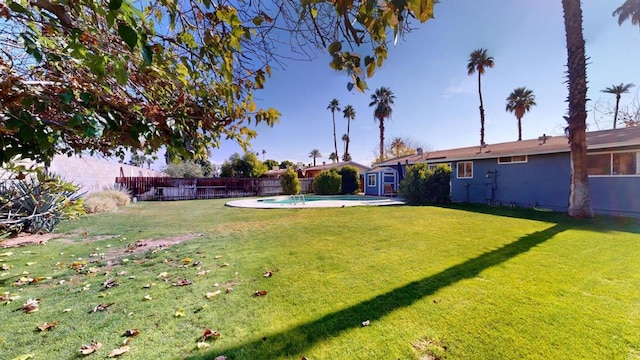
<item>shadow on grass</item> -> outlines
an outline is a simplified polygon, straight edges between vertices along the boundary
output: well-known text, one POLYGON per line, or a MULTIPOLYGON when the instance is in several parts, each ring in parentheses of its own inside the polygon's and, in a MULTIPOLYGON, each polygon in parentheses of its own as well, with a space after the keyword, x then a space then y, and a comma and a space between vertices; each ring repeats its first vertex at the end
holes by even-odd
POLYGON ((640 219, 636 218, 599 215, 592 219, 581 219, 569 217, 566 213, 537 211, 530 209, 518 208, 500 207, 477 204, 455 203, 457 204, 437 205, 438 207, 485 214, 547 222, 561 224, 571 228, 601 232, 616 231, 635 233, 640 234, 640 219))
POLYGON ((527 251, 571 227, 561 224, 556 224, 546 229, 524 236, 513 242, 437 273, 339 311, 335 312, 285 331, 268 335, 266 339, 258 338, 246 342, 236 347, 219 349, 203 355, 195 355, 186 359, 212 359, 219 355, 224 354, 230 359, 272 359, 284 356, 303 356, 304 352, 323 340, 339 336, 342 332, 360 327, 363 320, 370 320, 373 325, 378 320, 398 309, 410 306, 441 289, 463 280, 475 277, 484 270, 502 263, 527 251))

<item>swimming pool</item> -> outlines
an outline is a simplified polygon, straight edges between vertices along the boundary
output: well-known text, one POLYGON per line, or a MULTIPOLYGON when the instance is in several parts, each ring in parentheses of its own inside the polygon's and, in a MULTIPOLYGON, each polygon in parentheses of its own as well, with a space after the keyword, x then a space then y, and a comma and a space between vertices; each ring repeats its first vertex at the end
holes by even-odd
POLYGON ((396 198, 390 198, 370 196, 356 195, 299 195, 297 196, 279 196, 260 198, 243 199, 231 201, 226 203, 227 206, 236 207, 261 208, 307 208, 330 207, 370 206, 393 205, 401 205, 405 203, 396 198))

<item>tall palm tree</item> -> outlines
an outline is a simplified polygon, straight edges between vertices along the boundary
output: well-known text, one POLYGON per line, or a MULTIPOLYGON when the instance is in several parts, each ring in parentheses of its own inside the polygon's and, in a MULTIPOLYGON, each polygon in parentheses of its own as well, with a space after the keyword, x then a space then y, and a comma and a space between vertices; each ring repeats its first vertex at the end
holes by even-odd
POLYGON ((329 156, 329 160, 330 160, 334 163, 338 160, 337 156, 333 151, 329 156))
POLYGON ((571 153, 571 165, 572 169, 568 215, 576 217, 586 217, 590 218, 594 216, 593 210, 591 206, 587 167, 586 121, 587 115, 586 108, 587 94, 585 42, 583 37, 581 0, 562 0, 568 57, 567 66, 569 95, 568 96, 568 117, 564 117, 568 123, 566 130, 569 138, 571 153))
POLYGON ((600 91, 602 92, 616 95, 616 100, 615 111, 614 116, 613 129, 616 129, 619 107, 620 98, 622 93, 628 93, 630 88, 636 86, 632 83, 624 84, 622 83, 618 85, 613 85, 600 91))
POLYGON ((477 70, 478 76, 478 89, 480 104, 479 108, 480 114, 481 125, 480 134, 480 144, 483 145, 485 144, 484 137, 484 128, 485 120, 483 102, 481 90, 481 77, 485 72, 485 68, 492 68, 494 65, 494 58, 488 55, 486 49, 481 48, 472 52, 470 55, 469 61, 467 65, 468 75, 473 75, 477 70))
POLYGON ((261 152, 262 154, 263 161, 264 163, 265 153, 266 155, 266 150, 263 149, 261 152))
POLYGON ((341 109, 339 105, 339 101, 338 100, 334 98, 330 103, 327 108, 328 109, 332 112, 333 127, 334 147, 335 152, 337 157, 339 162, 339 158, 337 144, 336 132, 335 119, 335 111, 340 111, 341 109))
POLYGON ((314 149, 309 153, 309 157, 312 158, 313 158, 313 166, 316 166, 316 159, 322 157, 322 156, 319 150, 318 149, 314 149))
POLYGON ((375 107, 374 112, 374 118, 378 120, 380 132, 380 142, 379 146, 380 156, 380 161, 384 160, 384 120, 391 117, 392 113, 392 106, 394 103, 395 96, 389 88, 383 87, 379 87, 371 96, 371 100, 369 107, 375 107))
POLYGON ((344 157, 345 161, 349 161, 346 158, 351 159, 351 157, 349 153, 350 135, 350 122, 355 119, 356 114, 355 109, 350 105, 346 105, 343 111, 343 117, 348 120, 347 121, 347 132, 346 134, 347 138, 344 157))
POLYGON ((631 24, 640 26, 640 0, 626 0, 623 4, 614 11, 612 15, 615 16, 617 15, 619 24, 620 26, 625 20, 631 19, 631 24))
POLYGON ((344 143, 345 147, 345 150, 343 154, 343 161, 350 161, 351 159, 351 158, 346 149, 348 147, 349 139, 348 135, 344 133, 341 139, 344 143))
POLYGON ((525 113, 530 111, 531 107, 536 105, 535 98, 533 91, 524 87, 519 87, 512 91, 510 95, 506 99, 507 102, 505 111, 514 113, 517 119, 518 125, 518 141, 522 141, 522 131, 521 120, 525 113))

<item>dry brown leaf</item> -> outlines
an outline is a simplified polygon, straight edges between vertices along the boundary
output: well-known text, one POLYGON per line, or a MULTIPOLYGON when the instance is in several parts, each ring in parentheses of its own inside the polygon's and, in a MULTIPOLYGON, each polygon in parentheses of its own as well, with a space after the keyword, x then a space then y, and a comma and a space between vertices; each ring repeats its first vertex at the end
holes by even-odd
POLYGON ((125 353, 130 351, 130 347, 128 345, 124 345, 119 348, 115 349, 112 350, 108 356, 109 358, 117 357, 125 353))
POLYGON ((119 285, 117 281, 113 278, 108 278, 103 284, 103 288, 106 289, 114 287, 119 285))
POLYGON ((370 320, 365 320, 367 321, 363 321, 361 324, 362 327, 365 327, 370 325, 370 320))
POLYGON ((178 281, 177 282, 172 284, 174 286, 182 286, 191 285, 193 282, 190 280, 186 279, 182 279, 178 281))
POLYGON ((126 330, 123 336, 129 337, 133 337, 139 335, 139 330, 134 328, 135 329, 130 329, 126 330))
POLYGON ((226 293, 230 293, 234 290, 233 289, 232 287, 228 287, 227 289, 226 287, 226 293))
POLYGON ((227 356, 225 355, 221 355, 217 357, 213 360, 227 360, 227 356))
POLYGON ((273 276, 274 272, 271 270, 266 270, 265 274, 264 272, 264 277, 269 277, 273 276))
POLYGON ((92 312, 104 311, 105 310, 109 307, 115 304, 115 303, 111 302, 113 303, 104 304, 100 304, 95 307, 94 308, 92 312))
POLYGON ((209 339, 216 339, 220 337, 221 336, 219 332, 217 331, 213 331, 209 329, 205 329, 203 334, 201 338, 203 342, 209 339))
POLYGON ((39 310, 39 307, 40 299, 35 298, 37 299, 28 299, 27 302, 22 305, 21 310, 23 310, 26 314, 35 312, 39 310))
POLYGON ((128 273, 125 271, 121 271, 117 273, 116 274, 116 275, 120 276, 124 276, 128 273))
POLYGON ((44 331, 49 330, 57 326, 58 322, 59 321, 56 321, 52 322, 46 322, 42 325, 37 327, 40 331, 44 331))
POLYGON ((265 290, 262 290, 254 292, 253 296, 256 297, 263 296, 267 295, 267 291, 265 290))
POLYGON ((211 346, 207 343, 203 342, 198 342, 197 344, 197 348, 200 349, 206 349, 210 347, 211 346))
POLYGON ((92 353, 102 348, 102 344, 98 342, 94 341, 89 345, 84 344, 81 346, 80 353, 84 355, 87 355, 92 353))
POLYGON ((207 299, 211 299, 211 298, 215 297, 221 293, 221 290, 217 290, 213 292, 207 292, 205 295, 205 296, 207 299))

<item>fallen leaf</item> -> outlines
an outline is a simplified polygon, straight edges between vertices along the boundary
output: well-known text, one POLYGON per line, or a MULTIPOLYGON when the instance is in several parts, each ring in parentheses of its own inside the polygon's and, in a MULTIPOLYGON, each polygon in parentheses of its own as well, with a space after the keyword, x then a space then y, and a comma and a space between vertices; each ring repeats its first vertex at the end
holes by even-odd
POLYGON ((104 311, 105 310, 109 307, 115 304, 116 303, 110 303, 106 304, 100 304, 95 307, 94 308, 92 312, 104 311))
POLYGON ((166 278, 168 277, 168 273, 166 272, 162 272, 156 277, 162 278, 166 278))
POLYGON ((365 327, 370 325, 370 320, 365 320, 367 321, 363 321, 361 324, 362 327, 365 327))
POLYGON ((185 258, 181 260, 183 265, 187 265, 193 262, 194 259, 188 257, 186 258, 185 258))
POLYGON ((227 360, 227 356, 225 355, 221 355, 217 357, 213 360, 227 360))
POLYGON ((133 338, 129 337, 125 338, 123 341, 123 345, 129 345, 133 340, 133 338))
POLYGON ((13 254, 13 252, 6 252, 4 253, 0 253, 0 257, 5 257, 12 256, 13 254))
POLYGON ((121 272, 117 272, 116 275, 120 276, 124 276, 128 273, 125 271, 119 271, 121 272))
POLYGON ((151 284, 146 284, 142 287, 146 289, 147 288, 152 288, 150 287, 157 285, 154 283, 149 283, 151 284))
POLYGON ((219 266, 221 267, 226 267, 230 265, 229 263, 224 263, 219 266))
POLYGON ((26 313, 31 313, 35 312, 39 310, 39 305, 40 299, 30 299, 32 298, 28 299, 26 303, 22 305, 21 309, 26 313))
POLYGON ((64 309, 61 311, 64 313, 69 312, 73 309, 69 308, 64 309))
POLYGON ((26 266, 31 266, 36 264, 36 262, 28 262, 27 261, 26 266))
POLYGON ((57 326, 58 322, 59 321, 56 321, 52 322, 46 322, 42 325, 37 327, 40 331, 44 331, 49 330, 57 326))
POLYGON ((226 293, 230 293, 234 290, 233 289, 232 287, 228 287, 227 289, 226 287, 226 293))
POLYGON ((10 269, 14 266, 6 263, 2 263, 4 264, 0 265, 0 270, 1 270, 5 271, 10 269))
POLYGON ((174 313, 174 317, 183 317, 185 316, 185 312, 184 309, 179 309, 174 313))
POLYGON ((125 345, 121 347, 116 349, 113 349, 108 356, 109 357, 117 357, 127 352, 129 352, 130 348, 128 345, 125 345))
POLYGON ((208 343, 204 342, 198 342, 197 344, 197 348, 200 349, 205 349, 210 347, 210 345, 208 343))
POLYGON ((203 334, 201 338, 203 342, 209 339, 216 339, 220 337, 220 333, 217 331, 213 331, 209 329, 205 329, 203 334))
POLYGON ((273 273, 275 273, 271 270, 266 270, 266 271, 263 276, 265 277, 269 277, 273 276, 273 273))
POLYGON ((267 295, 267 291, 265 290, 262 290, 254 292, 253 296, 256 297, 263 296, 267 295))
POLYGON ((143 299, 148 301, 152 300, 152 297, 151 296, 147 294, 148 295, 145 295, 143 299))
POLYGON ((117 281, 113 278, 108 278, 103 284, 103 288, 106 289, 114 287, 119 285, 117 281))
POLYGON ((195 267, 195 266, 199 266, 203 264, 199 261, 196 261, 191 265, 195 267))
POLYGON ((81 346, 80 353, 84 355, 87 355, 92 353, 102 348, 102 344, 98 342, 93 341, 90 345, 86 345, 84 344, 81 346))
POLYGON ((205 276, 208 272, 209 274, 210 270, 204 270, 199 272, 198 271, 197 276, 205 276))
POLYGON ((135 329, 132 329, 126 330, 123 336, 129 337, 133 337, 139 335, 139 330, 134 328, 135 329))
POLYGON ((182 286, 191 285, 192 283, 192 281, 187 279, 182 279, 178 281, 177 282, 172 284, 174 286, 182 286))
POLYGON ((217 255, 213 258, 215 259, 219 259, 223 257, 223 255, 217 255))
POLYGON ((205 295, 206 298, 209 299, 210 299, 220 294, 221 292, 221 290, 217 290, 213 292, 207 292, 205 295))

